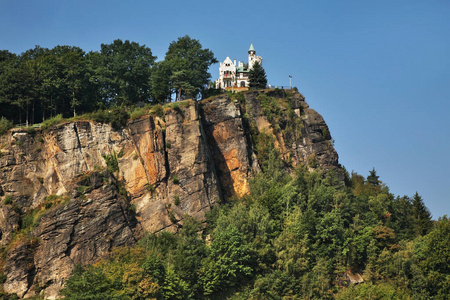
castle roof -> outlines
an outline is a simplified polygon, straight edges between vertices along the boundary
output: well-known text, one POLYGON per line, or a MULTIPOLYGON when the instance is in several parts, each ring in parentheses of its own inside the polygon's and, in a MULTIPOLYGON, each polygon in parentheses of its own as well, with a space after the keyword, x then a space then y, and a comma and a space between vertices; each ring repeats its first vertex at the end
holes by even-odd
POLYGON ((241 67, 237 67, 236 70, 236 72, 243 72, 244 73, 249 72, 248 68, 241 67))
POLYGON ((255 51, 253 44, 251 43, 249 50, 250 51, 255 51))

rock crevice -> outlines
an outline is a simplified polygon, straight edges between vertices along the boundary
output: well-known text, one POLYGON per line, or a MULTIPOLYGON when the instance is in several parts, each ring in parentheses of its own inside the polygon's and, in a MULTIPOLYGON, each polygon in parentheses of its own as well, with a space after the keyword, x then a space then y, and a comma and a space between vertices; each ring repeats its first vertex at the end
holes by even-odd
POLYGON ((105 257, 112 248, 134 244, 144 231, 178 230, 186 214, 201 219, 211 207, 232 197, 240 197, 249 193, 249 181, 261 168, 254 139, 254 134, 263 133, 272 140, 283 158, 294 167, 304 164, 311 169, 319 167, 342 174, 328 128, 322 117, 307 104, 300 93, 278 94, 273 91, 259 91, 235 96, 224 95, 196 102, 192 100, 167 105, 159 115, 150 114, 129 122, 125 128, 116 131, 109 125, 86 120, 60 124, 46 131, 30 133, 23 129, 14 129, 0 139, 0 245, 5 247, 5 258, 0 267, 6 276, 3 290, 24 297, 33 296, 39 287, 47 298, 57 298, 65 280, 76 265, 91 264, 105 257), (108 173, 104 155, 112 155, 117 161, 118 169, 108 173), (261 101, 262 97, 270 97, 271 106, 261 101), (24 225, 27 218, 32 224, 24 225))

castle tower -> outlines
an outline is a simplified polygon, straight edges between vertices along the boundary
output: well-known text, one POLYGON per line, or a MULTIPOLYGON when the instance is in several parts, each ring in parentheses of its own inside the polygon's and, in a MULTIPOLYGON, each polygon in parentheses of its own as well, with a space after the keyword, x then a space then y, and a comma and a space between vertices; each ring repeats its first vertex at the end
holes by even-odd
POLYGON ((255 62, 258 61, 261 65, 262 63, 262 59, 260 56, 256 56, 256 52, 252 43, 251 43, 250 47, 248 51, 248 68, 251 69, 252 69, 255 62))

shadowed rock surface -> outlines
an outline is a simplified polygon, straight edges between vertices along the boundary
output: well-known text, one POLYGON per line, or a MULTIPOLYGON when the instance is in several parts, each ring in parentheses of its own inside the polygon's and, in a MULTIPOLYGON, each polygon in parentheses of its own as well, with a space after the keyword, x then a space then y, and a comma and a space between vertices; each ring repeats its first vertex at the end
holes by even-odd
POLYGON ((329 130, 322 117, 307 105, 302 94, 268 90, 251 92, 235 96, 223 95, 197 102, 189 100, 166 106, 161 114, 150 114, 129 122, 125 128, 116 131, 108 124, 102 124, 87 120, 63 123, 45 131, 39 130, 14 129, 0 139, 0 245, 4 247, 1 268, 6 277, 3 287, 3 291, 27 298, 43 291, 48 298, 56 298, 66 279, 75 266, 94 263, 104 257, 112 248, 134 244, 145 231, 178 230, 186 214, 202 219, 205 212, 218 203, 235 196, 239 197, 249 193, 249 180, 262 169, 256 136, 264 137, 274 144, 290 169, 306 164, 309 169, 319 168, 337 173, 343 181, 343 172, 338 163, 338 156, 332 145, 329 130), (118 165, 115 169, 107 165, 105 158, 109 158, 118 165))

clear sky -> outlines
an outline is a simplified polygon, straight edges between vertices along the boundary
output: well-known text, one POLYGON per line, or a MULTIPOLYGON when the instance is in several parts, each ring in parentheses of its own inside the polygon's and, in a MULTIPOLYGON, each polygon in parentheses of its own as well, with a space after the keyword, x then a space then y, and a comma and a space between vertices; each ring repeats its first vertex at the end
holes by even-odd
MULTIPOLYGON (((340 160, 349 172, 354 171, 366 177, 373 166, 383 182, 387 184, 395 195, 413 195, 417 190, 435 218, 450 213, 450 0, 337 1, 333 0, 229 1, 150 1, 42 0, 38 1, 0 0, 0 50, 7 50, 19 54, 38 45, 51 48, 57 45, 79 46, 86 51, 99 51, 101 43, 111 43, 114 39, 130 40, 149 47, 162 60, 170 42, 187 34, 214 52, 218 60, 223 61, 228 55, 231 59, 246 60, 249 46, 252 42, 258 55, 262 56, 269 83, 276 85, 289 85, 289 74, 293 77, 292 82, 305 96, 308 103, 322 115, 329 126, 340 160)), ((218 64, 211 68, 213 80, 218 77, 218 64)))

